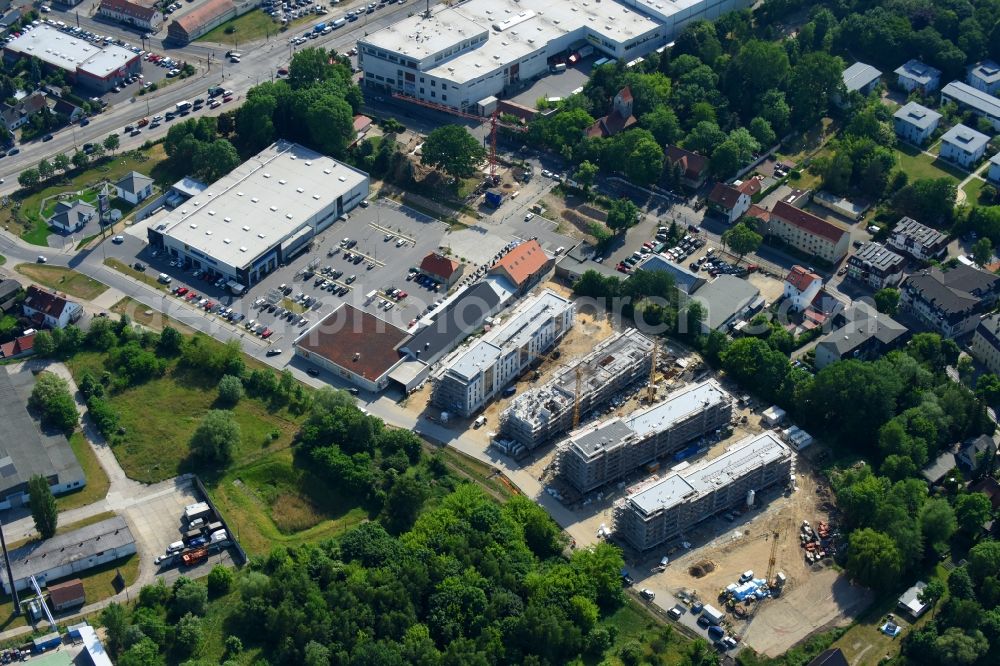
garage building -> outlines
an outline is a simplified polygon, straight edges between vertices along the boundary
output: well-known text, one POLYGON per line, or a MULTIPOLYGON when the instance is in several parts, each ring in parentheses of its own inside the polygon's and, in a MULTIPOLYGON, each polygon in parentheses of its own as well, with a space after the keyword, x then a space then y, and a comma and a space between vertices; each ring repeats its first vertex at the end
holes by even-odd
POLYGON ((37 57, 47 68, 62 70, 67 79, 88 90, 99 93, 104 93, 121 83, 129 76, 142 72, 140 55, 122 47, 112 45, 101 47, 85 40, 60 31, 50 25, 40 25, 34 29, 10 41, 4 48, 5 59, 12 62, 25 57, 37 57))
POLYGON ((194 268, 202 269, 245 287, 255 284, 278 267, 307 250, 313 238, 367 197, 369 190, 368 174, 295 143, 278 141, 164 216, 162 220, 151 222, 147 233, 150 246, 168 252, 170 257, 194 268))
MULTIPOLYGON (((56 580, 80 573, 136 553, 135 540, 124 518, 117 516, 106 520, 41 541, 35 541, 9 552, 9 563, 12 570, 15 587, 19 590, 29 589, 32 575, 42 586, 49 580, 56 580)), ((7 576, 0 576, 5 594, 10 594, 10 585, 7 576)))

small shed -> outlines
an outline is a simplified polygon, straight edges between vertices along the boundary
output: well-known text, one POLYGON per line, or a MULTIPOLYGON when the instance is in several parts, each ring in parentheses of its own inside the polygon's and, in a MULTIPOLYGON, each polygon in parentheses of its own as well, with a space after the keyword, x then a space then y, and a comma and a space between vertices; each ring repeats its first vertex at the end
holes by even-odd
POLYGON ((797 451, 801 451, 814 443, 814 438, 807 432, 797 426, 792 426, 782 432, 784 439, 788 442, 791 447, 797 451))
POLYGON ((773 426, 778 425, 783 422, 787 414, 785 410, 776 405, 773 405, 762 412, 762 418, 765 424, 769 426, 773 426))
POLYGON ((85 590, 82 581, 78 578, 56 584, 48 587, 49 599, 51 604, 52 610, 58 612, 70 608, 83 605, 86 600, 85 590))
POLYGON ((919 597, 922 590, 926 587, 926 583, 922 581, 917 581, 914 585, 903 593, 898 600, 898 608, 907 614, 913 619, 919 618, 928 608, 928 604, 920 601, 919 597))

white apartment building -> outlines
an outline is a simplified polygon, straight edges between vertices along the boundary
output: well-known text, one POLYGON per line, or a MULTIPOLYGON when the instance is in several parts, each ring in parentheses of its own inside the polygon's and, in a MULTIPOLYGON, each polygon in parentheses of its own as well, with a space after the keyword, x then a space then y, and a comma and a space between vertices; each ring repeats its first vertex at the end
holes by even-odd
POLYGON ((524 372, 532 363, 541 359, 545 354, 573 325, 574 309, 571 302, 550 290, 546 290, 527 300, 499 325, 471 344, 458 350, 443 362, 438 374, 433 399, 435 404, 447 411, 465 417, 472 415, 524 372))
POLYGON ((714 18, 752 4, 746 0, 530 0, 468 0, 449 7, 441 5, 413 15, 362 38, 358 43, 359 68, 363 71, 365 88, 390 94, 399 93, 469 113, 489 113, 495 98, 549 72, 550 58, 587 45, 613 59, 633 60, 669 43, 690 21, 714 18))

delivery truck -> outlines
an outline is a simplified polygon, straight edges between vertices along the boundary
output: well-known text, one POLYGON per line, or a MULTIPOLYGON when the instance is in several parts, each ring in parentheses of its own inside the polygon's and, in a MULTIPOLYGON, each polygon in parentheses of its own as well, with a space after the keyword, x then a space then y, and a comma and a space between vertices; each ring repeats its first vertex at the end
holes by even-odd
POLYGON ((706 618, 711 624, 716 625, 720 624, 724 618, 724 613, 713 606, 707 603, 702 610, 702 616, 706 618))

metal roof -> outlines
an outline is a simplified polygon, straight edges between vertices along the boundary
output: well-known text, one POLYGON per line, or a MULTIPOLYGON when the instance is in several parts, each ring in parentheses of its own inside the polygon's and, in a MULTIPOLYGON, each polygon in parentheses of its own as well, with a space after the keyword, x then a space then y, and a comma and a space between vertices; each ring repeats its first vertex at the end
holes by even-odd
POLYGON ((911 101, 899 109, 894 113, 894 118, 916 127, 922 130, 926 130, 938 123, 942 116, 937 112, 913 101, 911 101))
POLYGON ((894 71, 897 75, 902 76, 914 81, 924 87, 940 77, 941 71, 916 59, 912 59, 902 65, 894 71))
POLYGON ((845 86, 849 92, 857 91, 865 87, 870 84, 881 76, 882 72, 874 67, 865 63, 860 62, 856 62, 844 70, 842 77, 845 86))
POLYGON ((96 556, 99 553, 133 544, 135 540, 124 518, 117 516, 80 528, 64 534, 60 534, 46 540, 33 542, 9 552, 9 560, 15 581, 23 580, 33 575, 39 575, 74 562, 96 556))
POLYGON ((993 118, 1000 118, 1000 99, 960 81, 953 81, 942 87, 942 97, 946 97, 965 105, 993 118))
POLYGON ((941 139, 942 143, 947 143, 957 147, 966 152, 974 153, 984 148, 989 141, 989 137, 963 124, 958 124, 953 127, 944 134, 941 139))

